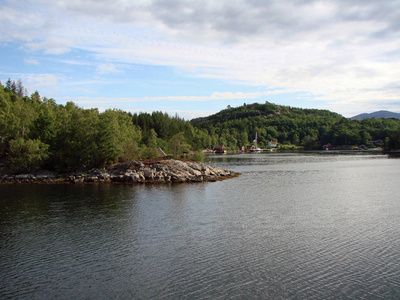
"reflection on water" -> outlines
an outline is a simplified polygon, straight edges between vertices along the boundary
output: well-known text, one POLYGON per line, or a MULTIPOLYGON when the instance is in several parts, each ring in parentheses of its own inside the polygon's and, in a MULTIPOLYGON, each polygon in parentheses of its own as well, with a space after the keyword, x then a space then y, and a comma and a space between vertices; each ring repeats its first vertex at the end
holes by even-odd
POLYGON ((356 298, 399 298, 400 221, 400 160, 393 160, 381 155, 273 154, 243 154, 210 157, 208 163, 241 172, 240 177, 225 181, 212 183, 165 185, 72 185, 0 186, 0 266, 2 273, 0 284, 0 298, 59 298, 64 299, 133 298, 138 299, 161 298, 171 299, 182 298, 208 299, 223 298, 325 299, 356 298))

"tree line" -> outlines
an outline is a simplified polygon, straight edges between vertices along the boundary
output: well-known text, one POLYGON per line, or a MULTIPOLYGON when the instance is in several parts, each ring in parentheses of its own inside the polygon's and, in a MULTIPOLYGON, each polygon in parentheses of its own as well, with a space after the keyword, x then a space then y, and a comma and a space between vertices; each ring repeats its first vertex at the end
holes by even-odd
POLYGON ((54 99, 43 97, 36 91, 32 95, 28 96, 20 81, 16 82, 9 79, 4 87, 0 82, 0 166, 11 172, 31 172, 37 169, 42 168, 63 172, 69 172, 82 168, 103 167, 118 162, 141 158, 153 158, 159 155, 159 147, 171 156, 180 157, 184 154, 201 148, 200 144, 205 134, 202 130, 193 127, 188 121, 159 112, 138 114, 133 114, 112 108, 100 113, 97 109, 85 109, 78 107, 74 102, 69 102, 64 105, 57 104, 54 99))
MULTIPOLYGON (((215 145, 224 145, 231 150, 237 150, 252 143, 257 132, 259 146, 266 147, 269 141, 276 141, 281 145, 300 146, 309 149, 321 149, 322 145, 329 143, 333 145, 361 145, 372 146, 371 141, 382 140, 390 148, 399 148, 400 121, 392 119, 368 119, 360 121, 347 119, 338 114, 325 110, 292 108, 288 106, 281 106, 270 103, 245 105, 235 108, 229 108, 209 117, 187 121, 176 115, 172 116, 162 112, 144 113, 131 113, 112 108, 100 113, 97 109, 82 109, 72 102, 62 105, 56 103, 54 99, 43 97, 36 91, 28 97, 21 80, 15 81, 9 79, 4 87, 0 82, 0 166, 11 172, 29 172, 42 168, 63 172, 68 172, 82 168, 102 167, 118 162, 141 158, 153 158, 159 155, 158 147, 172 157, 181 157, 186 153, 193 153, 215 145)), ((197 153, 196 158, 201 159, 201 154, 197 153)))

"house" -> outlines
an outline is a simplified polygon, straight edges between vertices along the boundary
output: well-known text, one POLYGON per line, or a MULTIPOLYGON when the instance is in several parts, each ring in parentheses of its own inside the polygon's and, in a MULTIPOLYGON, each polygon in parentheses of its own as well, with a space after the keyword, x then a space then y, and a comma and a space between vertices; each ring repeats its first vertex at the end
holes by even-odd
POLYGON ((217 145, 213 147, 213 149, 214 153, 219 154, 224 154, 226 153, 226 149, 225 149, 224 145, 217 145))
POLYGON ((277 147, 277 142, 273 141, 269 141, 268 144, 269 147, 277 147))

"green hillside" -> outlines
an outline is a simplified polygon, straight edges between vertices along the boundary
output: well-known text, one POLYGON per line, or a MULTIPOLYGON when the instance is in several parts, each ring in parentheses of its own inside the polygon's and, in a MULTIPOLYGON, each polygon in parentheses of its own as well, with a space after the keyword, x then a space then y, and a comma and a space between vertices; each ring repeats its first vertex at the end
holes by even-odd
POLYGON ((264 104, 249 104, 234 108, 228 108, 218 113, 208 117, 195 119, 191 121, 194 126, 202 129, 206 129, 211 136, 217 136, 219 142, 233 149, 251 144, 257 131, 259 146, 266 147, 269 141, 276 141, 281 145, 290 145, 301 146, 307 149, 321 149, 323 145, 330 143, 334 146, 343 146, 347 145, 356 146, 362 145, 375 146, 370 142, 380 140, 385 141, 392 133, 400 129, 400 121, 392 119, 380 119, 350 120, 341 115, 327 110, 294 108, 289 106, 277 105, 268 102, 264 104))

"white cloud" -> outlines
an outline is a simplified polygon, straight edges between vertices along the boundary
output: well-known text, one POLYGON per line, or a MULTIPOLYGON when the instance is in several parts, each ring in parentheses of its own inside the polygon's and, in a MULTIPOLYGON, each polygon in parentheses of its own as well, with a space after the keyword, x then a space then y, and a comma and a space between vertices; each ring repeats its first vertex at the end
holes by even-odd
MULTIPOLYGON (((50 0, 33 1, 25 0, 20 5, 9 1, 0 10, 0 40, 7 41, 20 40, 29 51, 39 51, 54 55, 65 54, 74 49, 88 51, 96 61, 91 63, 98 74, 121 73, 127 64, 141 64, 174 67, 184 75, 193 77, 218 79, 226 82, 307 92, 314 95, 314 100, 331 101, 332 106, 344 110, 350 106, 367 108, 377 103, 394 103, 400 100, 399 89, 387 88, 395 85, 400 77, 400 1, 333 0, 321 1, 279 1, 241 0, 236 1, 158 0, 127 1, 69 0, 54 1, 50 0)), ((201 101, 205 97, 161 97, 167 101, 173 99, 177 101, 201 101)), ((240 97, 247 95, 231 94, 231 98, 240 97)))
POLYGON ((287 90, 273 90, 275 91, 255 92, 251 93, 237 92, 236 93, 230 92, 213 92, 207 96, 176 96, 154 97, 73 97, 66 97, 61 100, 68 101, 76 101, 80 103, 85 103, 85 105, 96 103, 108 102, 111 103, 116 103, 149 102, 194 102, 223 100, 252 99, 257 99, 261 97, 265 97, 274 95, 290 93, 293 91, 287 90))
POLYGON ((42 33, 41 28, 46 27, 45 20, 38 15, 34 12, 27 10, 22 9, 18 7, 7 6, 7 1, 0 6, 0 41, 12 42, 16 40, 25 41, 29 41, 33 39, 42 33))
POLYGON ((52 74, 42 74, 40 75, 32 75, 27 78, 28 85, 36 87, 45 87, 56 88, 58 84, 58 78, 56 75, 52 74))
POLYGON ((106 64, 102 64, 97 67, 97 72, 101 74, 116 73, 120 73, 124 71, 118 69, 116 65, 112 63, 104 63, 106 64))
POLYGON ((30 58, 25 58, 24 61, 25 64, 30 65, 40 65, 40 62, 38 60, 30 58))
POLYGON ((54 36, 56 37, 50 37, 46 40, 42 41, 36 41, 28 42, 26 45, 29 49, 35 51, 39 50, 43 50, 45 54, 62 54, 66 53, 70 51, 74 44, 74 43, 73 39, 68 38, 58 37, 54 36))

